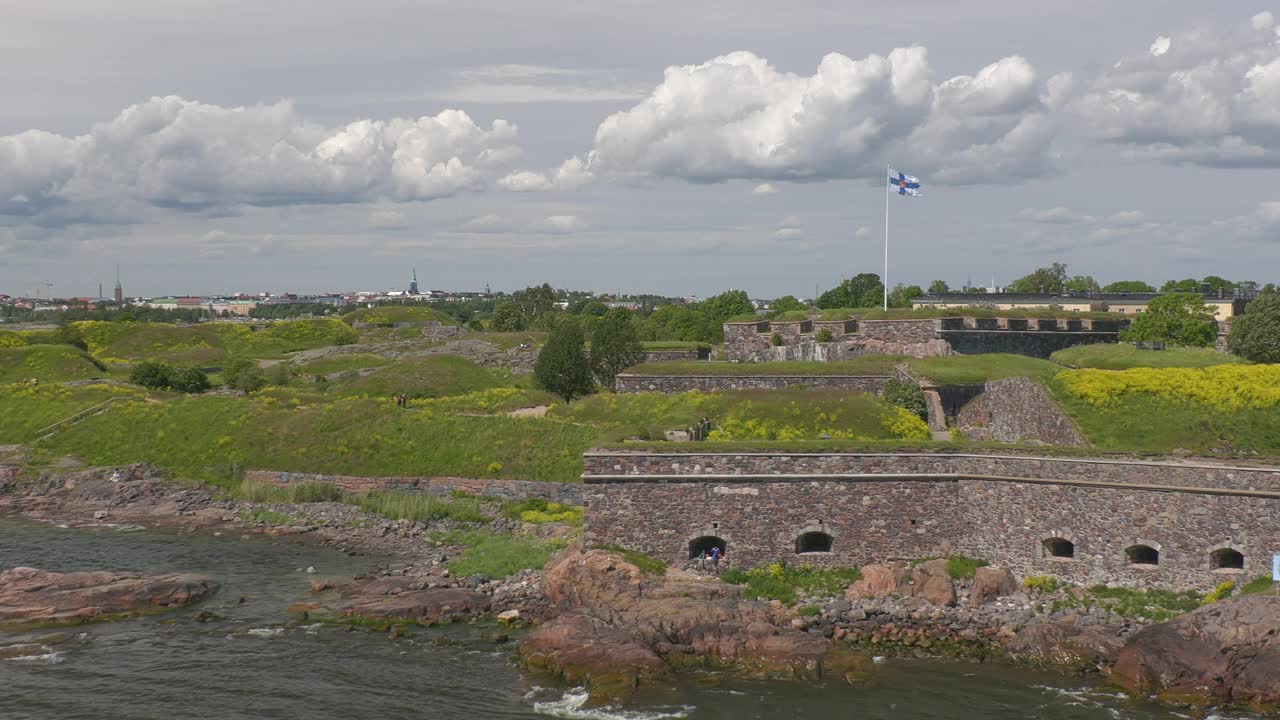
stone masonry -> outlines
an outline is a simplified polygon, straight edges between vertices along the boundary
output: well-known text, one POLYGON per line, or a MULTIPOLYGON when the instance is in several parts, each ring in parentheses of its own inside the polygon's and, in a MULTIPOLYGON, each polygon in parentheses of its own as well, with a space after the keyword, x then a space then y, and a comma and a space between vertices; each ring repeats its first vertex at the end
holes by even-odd
POLYGON ((741 567, 775 561, 848 565, 964 553, 1013 569, 1018 575, 1051 574, 1084 584, 1114 582, 1133 586, 1208 589, 1225 578, 1239 582, 1270 572, 1271 554, 1280 553, 1280 469, 1182 461, 939 453, 895 454, 820 453, 794 454, 639 453, 618 451, 585 454, 586 543, 617 544, 675 562, 687 559, 691 542, 710 536, 725 541, 728 559, 741 567), (831 552, 796 552, 805 533, 823 533, 831 538, 831 552), (1243 568, 1214 567, 1220 551, 1243 554, 1243 568), (1129 551, 1140 546, 1158 552, 1157 563, 1134 563, 1129 551), (1072 548, 1071 557, 1057 557, 1064 542, 1072 548))
POLYGON ((801 386, 811 388, 849 390, 880 394, 891 376, 801 375, 641 375, 625 373, 617 376, 615 391, 628 393, 643 392, 656 392, 673 393, 694 390, 712 392, 760 389, 771 390, 801 386))
POLYGON ((993 440, 1001 442, 1037 442, 1052 445, 1080 447, 1086 443, 1070 419, 1038 383, 1028 378, 1015 377, 987 382, 983 392, 963 407, 956 418, 956 424, 964 435, 974 440, 993 440))

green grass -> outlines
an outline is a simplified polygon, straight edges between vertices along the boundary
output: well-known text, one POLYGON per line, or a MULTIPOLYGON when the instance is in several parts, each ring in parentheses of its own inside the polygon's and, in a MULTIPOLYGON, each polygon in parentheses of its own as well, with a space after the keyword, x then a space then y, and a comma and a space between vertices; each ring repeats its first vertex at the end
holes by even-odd
POLYGON ((644 350, 691 350, 710 349, 712 346, 708 343, 689 341, 642 341, 641 344, 644 350))
POLYGON ((824 569, 805 566, 787 566, 779 562, 746 570, 733 569, 722 573, 721 579, 732 584, 744 585, 743 596, 748 599, 775 599, 792 606, 802 594, 817 594, 827 596, 842 596, 844 588, 862 578, 857 568, 844 568, 824 569))
POLYGON ((415 306, 384 305, 371 308, 362 308, 346 314, 342 316, 342 320, 350 324, 361 322, 373 324, 400 323, 438 322, 444 325, 457 325, 452 317, 429 307, 415 306))
POLYGON ((584 511, 583 507, 564 505, 539 498, 530 498, 523 500, 504 503, 502 509, 502 513, 509 518, 535 524, 563 523, 576 527, 581 527, 584 522, 584 511))
POLYGON ((457 531, 444 536, 444 540, 450 544, 461 545, 466 548, 462 557, 450 561, 447 566, 453 576, 463 578, 478 574, 493 579, 501 579, 526 569, 541 569, 554 554, 566 546, 564 540, 547 540, 518 535, 496 534, 479 531, 457 531))
MULTIPOLYGON (((877 397, 868 393, 791 388, 782 390, 752 390, 711 393, 698 392, 602 394, 588 397, 568 405, 554 405, 548 416, 605 428, 604 440, 627 438, 662 439, 664 430, 692 427, 705 417, 710 419, 714 427, 711 440, 741 440, 818 439, 823 435, 836 438, 890 439, 896 437, 885 425, 894 409, 877 397)), ((699 443, 696 450, 701 450, 706 443, 699 443)))
POLYGON ((108 375, 103 366, 86 353, 68 345, 31 345, 12 347, 0 347, 0 384, 14 383, 34 378, 42 382, 57 382, 104 377, 108 375))
POLYGON ((163 403, 118 402, 107 412, 62 431, 47 442, 50 451, 78 455, 94 465, 146 461, 178 471, 188 477, 227 485, 230 466, 319 473, 370 476, 441 476, 490 477, 567 482, 576 482, 582 471, 581 453, 596 442, 599 429, 536 418, 516 419, 503 416, 459 416, 398 409, 387 400, 354 399, 304 405, 269 397, 243 398, 200 396, 175 398, 163 403))
POLYGON ((1062 407, 1072 418, 1094 447, 1105 450, 1167 453, 1178 451, 1214 455, 1249 453, 1275 454, 1280 452, 1280 415, 1274 408, 1225 410, 1201 403, 1137 394, 1127 396, 1104 406, 1097 406, 1073 397, 1053 381, 1047 383, 1062 407))
POLYGON ((1104 585, 1096 585, 1088 589, 1089 599, 1093 605, 1108 609, 1126 618, 1143 617, 1156 622, 1162 622, 1200 607, 1203 601, 1203 594, 1194 591, 1138 590, 1127 588, 1111 588, 1104 585))
POLYGON ((1249 595, 1272 591, 1275 584, 1271 578, 1267 576, 1258 576, 1239 588, 1239 595, 1249 595))
POLYGON ((509 373, 487 369, 465 358, 451 355, 437 355, 403 360, 378 368, 368 375, 353 377, 340 377, 329 382, 329 390, 337 395, 347 397, 363 396, 367 397, 388 398, 398 393, 404 393, 413 398, 435 398, 472 392, 515 384, 509 373))
POLYGON ((161 323, 89 321, 74 323, 94 355, 104 360, 116 362, 131 362, 141 360, 156 360, 181 365, 203 365, 218 364, 232 356, 259 358, 281 357, 287 352, 355 342, 358 336, 352 329, 336 319, 321 318, 272 323, 257 331, 243 325, 213 322, 194 325, 177 325, 161 323))
MULTIPOLYGON (((1133 317, 1121 313, 1060 310, 1045 308, 1011 309, 1009 310, 967 306, 943 308, 924 307, 915 309, 909 308, 890 308, 887 312, 879 308, 856 310, 856 315, 865 320, 904 319, 922 319, 952 317, 994 318, 1042 318, 1120 320, 1133 317)), ((975 301, 982 302, 982 296, 976 296, 975 301)))
POLYGON ((470 340, 480 340, 490 343, 500 350, 505 351, 515 348, 521 345, 529 345, 536 348, 545 343, 549 333, 543 332, 528 331, 524 332, 468 332, 461 335, 459 339, 470 340))
POLYGON ((450 499, 442 498, 426 493, 415 493, 396 491, 371 491, 365 495, 356 498, 353 504, 368 512, 394 520, 426 521, 446 518, 462 522, 480 523, 487 522, 490 518, 482 512, 479 501, 474 499, 450 499))
POLYGON ((954 579, 974 579, 977 568, 988 566, 989 562, 985 560, 970 557, 962 555, 951 555, 947 561, 947 571, 949 576, 954 579))
POLYGON ((104 385, 99 385, 71 388, 48 384, 35 385, 15 384, 0 386, 0 444, 29 443, 38 431, 114 397, 143 398, 148 394, 141 390, 104 385))
POLYGON ((873 356, 867 355, 851 360, 835 362, 797 361, 785 361, 762 363, 741 363, 694 361, 682 362, 643 363, 625 370, 627 374, 676 376, 693 375, 741 376, 810 375, 886 375, 892 373, 894 365, 905 359, 897 356, 873 356))
POLYGON ((326 374, 384 366, 394 363, 391 359, 375 355, 363 353, 346 353, 318 359, 296 365, 296 369, 302 374, 326 374))
POLYGON ((1134 345, 1126 343, 1101 343, 1077 346, 1054 352, 1051 358, 1054 362, 1073 367, 1121 370, 1142 367, 1165 368, 1179 367, 1200 368, 1223 364, 1247 362, 1240 358, 1206 348, 1172 347, 1165 350, 1140 350, 1134 345))
POLYGON ((981 384, 989 381, 1010 377, 1028 377, 1043 380, 1051 377, 1062 367, 1051 361, 1012 354, 985 354, 981 355, 962 355, 908 360, 909 364, 915 373, 943 385, 981 384))
POLYGON ((639 551, 630 550, 614 545, 600 545, 598 549, 619 553, 625 561, 635 566, 644 574, 660 576, 665 574, 668 566, 666 562, 639 551))
POLYGON ((287 514, 262 508, 256 508, 251 511, 243 511, 241 514, 242 519, 253 524, 278 526, 279 525, 286 525, 292 523, 292 518, 287 514))

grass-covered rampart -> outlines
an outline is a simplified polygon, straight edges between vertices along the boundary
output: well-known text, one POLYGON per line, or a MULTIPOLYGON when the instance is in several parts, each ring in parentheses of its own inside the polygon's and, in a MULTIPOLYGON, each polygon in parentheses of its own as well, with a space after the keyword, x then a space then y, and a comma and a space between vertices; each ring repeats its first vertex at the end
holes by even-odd
POLYGON ((735 376, 816 375, 891 375, 895 364, 906 359, 896 356, 862 356, 855 359, 837 362, 787 361, 760 363, 713 362, 668 362, 644 363, 628 368, 625 372, 629 374, 678 376, 695 375, 735 376))

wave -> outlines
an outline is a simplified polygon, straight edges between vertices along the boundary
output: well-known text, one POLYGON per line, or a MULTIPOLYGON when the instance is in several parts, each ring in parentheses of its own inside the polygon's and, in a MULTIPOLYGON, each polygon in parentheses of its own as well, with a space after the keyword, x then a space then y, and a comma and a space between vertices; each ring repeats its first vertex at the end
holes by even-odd
POLYGON ((629 710, 611 706, 584 708, 590 696, 584 687, 567 690, 559 699, 533 702, 534 712, 552 717, 565 718, 576 720, 661 720, 669 718, 687 718, 695 708, 691 706, 681 706, 673 708, 655 708, 647 710, 629 710))

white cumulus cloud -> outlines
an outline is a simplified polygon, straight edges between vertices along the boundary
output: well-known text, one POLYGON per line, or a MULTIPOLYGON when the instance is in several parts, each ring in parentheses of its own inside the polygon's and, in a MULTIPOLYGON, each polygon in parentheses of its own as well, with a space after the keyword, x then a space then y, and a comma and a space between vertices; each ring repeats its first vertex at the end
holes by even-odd
POLYGON ((1048 149, 1056 131, 1050 111, 1060 79, 1041 84, 1032 65, 1019 56, 1006 57, 970 75, 957 76, 935 84, 924 47, 906 47, 856 60, 836 52, 825 56, 811 76, 782 72, 758 55, 740 50, 699 64, 667 68, 663 82, 633 108, 609 116, 597 128, 593 146, 584 159, 584 171, 593 175, 674 177, 694 182, 717 182, 737 178, 764 180, 845 178, 877 176, 888 158, 934 183, 1012 183, 1054 171, 1048 149))
POLYGON ((1084 86, 1080 95, 1070 103, 1075 116, 1093 137, 1126 147, 1135 154, 1168 162, 1227 167, 1245 166, 1280 167, 1280 47, 1272 14, 1260 12, 1246 25, 1229 32, 1198 31, 1157 39, 1148 52, 1125 58, 1084 86))
POLYGON ((778 193, 778 189, 773 184, 767 183, 763 183, 755 186, 752 190, 752 195, 766 195, 778 193))
POLYGON ((448 109, 434 116, 355 121, 340 127, 323 127, 299 117, 291 101, 243 107, 220 107, 172 96, 157 97, 127 108, 110 121, 94 125, 87 133, 73 138, 35 130, 0 138, 0 214, 29 214, 54 205, 129 200, 160 206, 184 208, 354 202, 383 198, 400 201, 437 199, 478 187, 521 155, 515 125, 496 119, 487 129, 478 125, 464 112, 448 109))

